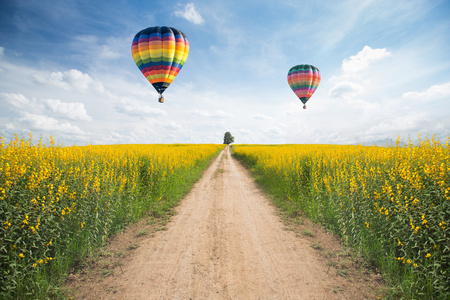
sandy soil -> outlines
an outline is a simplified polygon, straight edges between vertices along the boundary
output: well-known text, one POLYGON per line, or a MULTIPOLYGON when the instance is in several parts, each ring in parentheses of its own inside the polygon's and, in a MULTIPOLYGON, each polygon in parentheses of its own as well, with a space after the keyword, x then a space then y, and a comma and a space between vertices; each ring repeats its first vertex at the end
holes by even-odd
MULTIPOLYGON (((257 187, 247 170, 232 158, 227 147, 205 172, 203 176, 176 209, 177 213, 165 229, 140 239, 129 255, 110 273, 103 271, 103 276, 88 279, 72 275, 69 284, 76 298, 97 299, 367 299, 377 299, 375 294, 380 283, 379 275, 356 272, 357 276, 352 276, 349 269, 342 275, 337 263, 330 263, 331 251, 327 252, 312 239, 313 234, 299 234, 287 228, 268 199, 257 187)), ((336 254, 340 262, 345 261, 345 257, 336 254)), ((316 229, 313 235, 320 235, 316 229)), ((322 235, 327 236, 326 232, 321 231, 322 235)))

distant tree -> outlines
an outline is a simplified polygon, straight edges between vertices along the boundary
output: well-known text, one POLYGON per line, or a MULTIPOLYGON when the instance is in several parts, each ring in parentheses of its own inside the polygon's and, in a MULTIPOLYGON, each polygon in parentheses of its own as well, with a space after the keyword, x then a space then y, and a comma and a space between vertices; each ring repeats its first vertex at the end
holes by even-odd
POLYGON ((230 144, 234 142, 234 138, 231 134, 230 132, 226 132, 224 136, 224 144, 230 144))

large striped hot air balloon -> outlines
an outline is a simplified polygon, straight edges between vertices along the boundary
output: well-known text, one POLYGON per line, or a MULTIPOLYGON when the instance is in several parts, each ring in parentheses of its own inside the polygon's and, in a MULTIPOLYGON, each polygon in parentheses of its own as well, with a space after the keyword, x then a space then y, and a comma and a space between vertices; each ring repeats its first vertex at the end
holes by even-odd
POLYGON ((143 74, 156 90, 160 94, 159 98, 159 102, 163 103, 164 99, 162 95, 164 91, 168 88, 183 66, 189 53, 189 43, 185 34, 175 28, 163 26, 162 27, 156 26, 142 30, 135 35, 132 44, 132 53, 134 61, 143 74))
POLYGON ((311 65, 302 64, 293 67, 289 70, 287 78, 288 83, 291 88, 304 105, 303 108, 306 109, 306 103, 314 93, 320 83, 321 77, 319 70, 315 67, 311 65))

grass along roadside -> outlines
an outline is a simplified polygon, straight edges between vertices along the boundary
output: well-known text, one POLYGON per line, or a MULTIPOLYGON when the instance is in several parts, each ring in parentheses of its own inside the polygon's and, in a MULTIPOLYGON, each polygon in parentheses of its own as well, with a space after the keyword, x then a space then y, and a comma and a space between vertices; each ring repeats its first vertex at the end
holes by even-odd
POLYGON ((364 299, 387 299, 392 292, 390 288, 385 282, 379 269, 359 255, 355 250, 347 246, 339 236, 328 231, 322 226, 312 221, 302 213, 295 215, 289 214, 277 206, 276 211, 286 230, 291 232, 304 241, 316 252, 318 259, 328 267, 327 274, 332 276, 341 277, 340 283, 333 287, 333 292, 337 294, 350 288, 352 284, 358 283, 358 294, 364 296, 364 299))
MULTIPOLYGON (((95 250, 95 254, 81 261, 71 269, 65 281, 61 287, 61 293, 67 299, 86 299, 92 296, 92 289, 96 287, 98 283, 104 281, 107 277, 123 273, 122 267, 125 265, 135 250, 139 248, 148 239, 152 239, 160 231, 166 230, 172 218, 176 213, 174 209, 169 209, 162 215, 155 216, 149 215, 137 222, 128 226, 122 231, 110 237, 105 244, 95 250)), ((116 286, 110 285, 107 289, 113 293, 118 290, 116 286)))

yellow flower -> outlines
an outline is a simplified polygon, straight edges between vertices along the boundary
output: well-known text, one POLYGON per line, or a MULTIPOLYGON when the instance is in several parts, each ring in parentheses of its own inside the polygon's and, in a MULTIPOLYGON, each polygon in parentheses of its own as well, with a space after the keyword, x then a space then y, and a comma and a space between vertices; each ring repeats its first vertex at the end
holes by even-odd
POLYGON ((427 258, 431 257, 431 254, 430 253, 426 254, 425 258, 426 257, 427 258))
POLYGON ((20 252, 19 257, 24 258, 25 256, 25 255, 21 253, 20 252))

